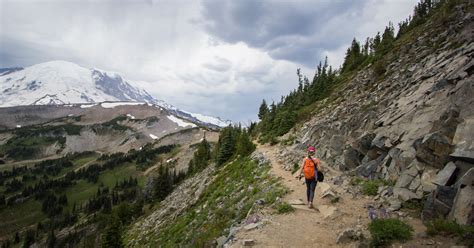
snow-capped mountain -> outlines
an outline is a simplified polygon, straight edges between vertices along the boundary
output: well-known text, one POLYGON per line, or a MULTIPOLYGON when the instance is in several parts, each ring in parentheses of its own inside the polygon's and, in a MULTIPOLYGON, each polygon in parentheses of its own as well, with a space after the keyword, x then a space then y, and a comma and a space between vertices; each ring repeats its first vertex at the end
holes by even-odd
POLYGON ((94 68, 88 69, 67 61, 51 61, 24 68, 17 67, 0 69, 0 107, 7 107, 23 105, 58 105, 80 103, 91 103, 121 101, 129 101, 144 102, 157 105, 166 109, 179 117, 186 119, 199 124, 209 124, 221 127, 231 124, 218 118, 183 111, 161 100, 157 100, 144 90, 138 88, 133 86, 126 80, 116 73, 108 72, 94 68))

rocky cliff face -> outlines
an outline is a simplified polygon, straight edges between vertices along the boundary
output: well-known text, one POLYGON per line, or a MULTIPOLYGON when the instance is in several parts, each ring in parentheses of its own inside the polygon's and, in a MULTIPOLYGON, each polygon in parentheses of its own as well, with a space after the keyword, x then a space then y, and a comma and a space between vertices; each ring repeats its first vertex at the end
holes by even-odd
POLYGON ((401 41, 388 56, 386 70, 383 75, 375 75, 372 64, 360 71, 341 89, 331 97, 319 103, 317 112, 313 118, 286 136, 297 136, 294 144, 289 147, 282 147, 281 158, 289 168, 295 162, 299 163, 307 145, 316 145, 317 155, 327 161, 329 165, 344 171, 350 171, 367 178, 382 178, 396 183, 387 194, 378 198, 380 202, 388 205, 411 200, 425 200, 425 208, 421 217, 428 219, 446 215, 462 224, 473 224, 473 215, 474 145, 472 140, 474 136, 474 57, 474 16, 471 11, 472 7, 465 5, 456 6, 454 14, 449 20, 442 22, 431 20, 413 34, 414 39, 401 41))

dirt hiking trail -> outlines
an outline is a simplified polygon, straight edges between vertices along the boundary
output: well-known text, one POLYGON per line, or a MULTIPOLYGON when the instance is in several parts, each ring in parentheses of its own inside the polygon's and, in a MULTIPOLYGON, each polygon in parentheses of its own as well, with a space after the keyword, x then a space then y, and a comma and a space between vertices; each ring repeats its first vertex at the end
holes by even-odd
MULTIPOLYGON (((229 247, 243 247, 243 240, 252 240, 253 247, 359 247, 358 241, 352 241, 341 243, 336 242, 338 235, 347 229, 360 230, 366 239, 371 238, 367 228, 369 222, 367 205, 374 202, 371 197, 356 193, 352 190, 346 190, 355 187, 344 181, 341 185, 335 185, 332 179, 342 174, 341 172, 333 169, 323 161, 321 165, 325 176, 324 182, 317 184, 313 209, 308 209, 306 198, 306 187, 303 179, 299 180, 295 177, 298 172, 292 175, 290 171, 285 171, 278 161, 278 148, 265 145, 259 145, 257 151, 263 153, 271 164, 271 173, 275 176, 281 178, 281 182, 290 190, 282 200, 289 203, 297 202, 302 200, 303 205, 292 205, 296 210, 286 214, 278 214, 263 210, 258 214, 263 224, 257 228, 250 230, 242 229, 235 234, 236 241, 229 247), (328 191, 335 193, 339 200, 335 202, 334 197, 321 197, 328 191)), ((425 239, 416 239, 416 235, 427 230, 418 218, 409 218, 409 222, 414 228, 414 239, 404 244, 395 243, 396 247, 417 247, 424 246, 425 239)))
POLYGON ((306 198, 306 187, 304 184, 304 178, 299 180, 295 177, 298 172, 292 175, 290 171, 285 171, 277 160, 277 156, 278 148, 267 146, 259 146, 258 151, 262 152, 272 165, 271 173, 276 176, 281 178, 284 185, 289 189, 289 193, 284 196, 283 201, 288 202, 292 202, 302 200, 305 205, 293 205, 295 211, 287 214, 263 216, 263 218, 269 220, 265 225, 258 229, 248 231, 242 230, 235 235, 239 241, 235 243, 230 247, 239 247, 243 244, 240 241, 246 239, 251 239, 255 241, 254 247, 347 247, 348 244, 337 245, 336 240, 338 233, 347 228, 353 228, 357 226, 367 226, 369 221, 367 217, 367 210, 363 207, 368 201, 365 197, 361 197, 354 199, 349 193, 338 194, 340 197, 338 202, 332 203, 329 198, 321 198, 322 193, 321 190, 330 187, 332 191, 343 192, 340 187, 329 182, 330 178, 340 175, 338 171, 331 169, 323 160, 321 166, 325 176, 325 182, 317 184, 313 209, 308 209, 306 198))

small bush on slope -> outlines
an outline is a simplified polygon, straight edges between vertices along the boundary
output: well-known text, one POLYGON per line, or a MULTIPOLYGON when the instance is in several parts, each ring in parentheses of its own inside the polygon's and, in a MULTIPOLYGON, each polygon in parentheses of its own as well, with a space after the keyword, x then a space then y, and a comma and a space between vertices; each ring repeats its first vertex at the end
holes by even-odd
POLYGON ((289 213, 294 211, 294 208, 289 204, 285 202, 280 203, 277 207, 277 212, 278 214, 282 214, 289 213))
POLYGON ((474 226, 466 226, 460 225, 455 222, 444 219, 436 219, 431 221, 426 224, 427 228, 427 234, 432 236, 437 235, 454 235, 459 237, 462 241, 462 243, 467 245, 470 247, 474 246, 474 226))
POLYGON ((414 230, 411 226, 400 220, 396 219, 377 219, 369 224, 369 230, 371 234, 372 238, 371 245, 373 247, 377 247, 389 245, 393 241, 406 241, 412 238, 414 230))

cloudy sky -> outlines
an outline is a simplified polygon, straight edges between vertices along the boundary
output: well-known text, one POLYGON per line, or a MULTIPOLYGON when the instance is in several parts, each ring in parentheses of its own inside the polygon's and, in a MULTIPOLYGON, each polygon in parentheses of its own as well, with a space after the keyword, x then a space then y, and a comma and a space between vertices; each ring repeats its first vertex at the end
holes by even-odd
POLYGON ((243 122, 256 119, 256 113, 262 99, 278 101, 281 96, 297 86, 296 68, 300 68, 310 79, 318 62, 328 55, 331 66, 340 67, 345 52, 353 37, 362 40, 382 30, 390 21, 397 23, 410 15, 416 0, 243 0, 130 0, 126 1, 120 0, 0 0, 0 67, 27 66, 51 60, 67 60, 89 68, 93 67, 118 72, 124 77, 135 82, 156 97, 185 110, 212 115, 243 122))

